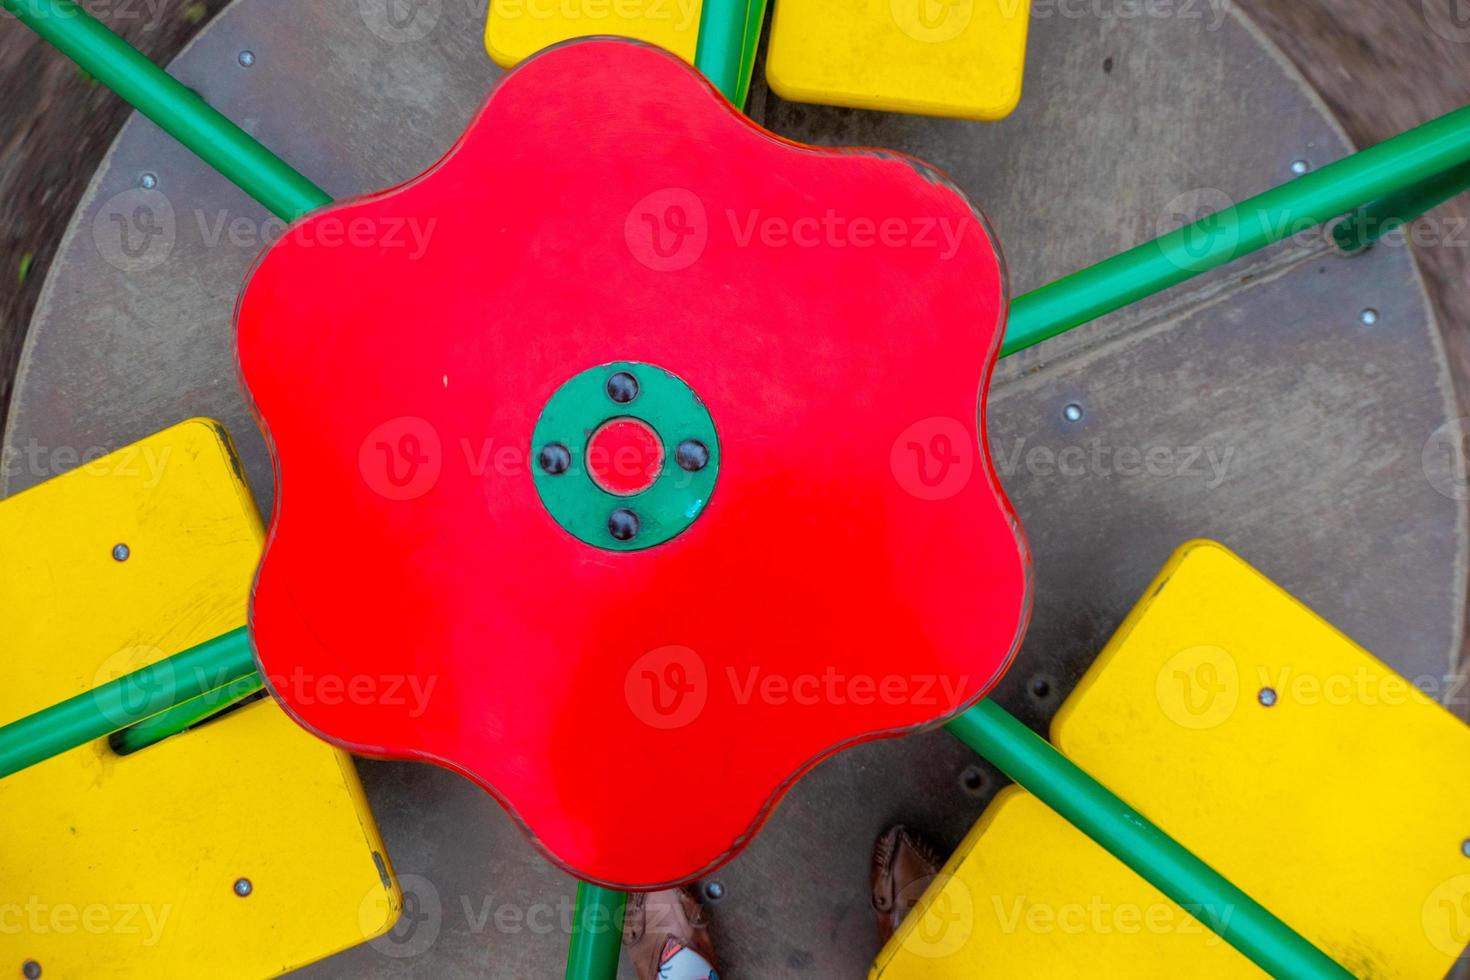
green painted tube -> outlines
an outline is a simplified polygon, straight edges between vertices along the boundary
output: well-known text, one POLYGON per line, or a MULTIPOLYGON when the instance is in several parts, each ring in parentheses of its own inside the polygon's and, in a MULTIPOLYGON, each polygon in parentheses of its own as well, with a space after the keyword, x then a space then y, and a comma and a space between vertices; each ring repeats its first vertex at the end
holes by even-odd
POLYGON ((582 882, 578 882, 566 971, 566 980, 614 980, 618 972, 626 897, 623 893, 582 882))
POLYGON ((703 0, 696 46, 695 66, 738 108, 743 109, 747 98, 756 51, 765 11, 765 0, 703 0))
POLYGON ((170 708, 256 671, 256 666, 246 628, 242 627, 21 719, 0 727, 0 779, 30 766, 144 720, 170 708))
POLYGON ((1395 229, 1415 220, 1433 208, 1470 189, 1470 164, 1465 164, 1363 206, 1333 228, 1334 241, 1342 251, 1352 253, 1367 247, 1395 229))
POLYGON ((277 216, 288 221, 331 202, 330 196, 149 60, 71 0, 0 0, 8 11, 92 75, 277 216))
POLYGON ((998 705, 987 699, 948 725, 951 732, 1129 867, 1271 975, 1302 980, 1351 980, 1352 975, 1056 750, 998 705))
POLYGON ((130 755, 201 723, 263 689, 264 683, 259 673, 252 671, 249 675, 158 713, 145 720, 113 733, 108 741, 118 755, 130 755))
POLYGON ((1217 213, 1018 298, 1013 304, 1001 355, 1012 354, 1283 239, 1308 230, 1370 202, 1427 181, 1432 182, 1470 160, 1470 109, 1469 105, 1401 135, 1217 213))

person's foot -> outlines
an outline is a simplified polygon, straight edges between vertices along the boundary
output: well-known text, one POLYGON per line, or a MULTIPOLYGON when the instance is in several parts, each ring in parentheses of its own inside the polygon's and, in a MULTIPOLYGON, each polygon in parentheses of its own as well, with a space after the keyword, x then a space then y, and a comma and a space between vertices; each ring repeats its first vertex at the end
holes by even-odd
POLYGON ((901 825, 894 825, 879 836, 874 847, 871 877, 872 902, 882 943, 886 943, 909 912, 917 903, 942 866, 943 860, 930 844, 901 825))
POLYGON ((629 895, 626 907, 623 941, 639 980, 717 980, 713 948, 709 934, 707 916, 690 889, 684 888, 629 895))

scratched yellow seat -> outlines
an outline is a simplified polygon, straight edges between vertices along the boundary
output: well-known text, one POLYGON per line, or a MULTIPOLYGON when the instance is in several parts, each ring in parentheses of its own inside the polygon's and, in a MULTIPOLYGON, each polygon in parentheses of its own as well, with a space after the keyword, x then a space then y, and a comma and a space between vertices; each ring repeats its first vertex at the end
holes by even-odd
POLYGON ((1021 95, 1030 0, 776 0, 766 64, 767 81, 781 97, 795 101, 993 121, 1011 114, 1021 95))
POLYGON ((622 36, 645 41, 667 49, 692 64, 694 60, 702 0, 490 0, 484 44, 493 61, 508 69, 528 56, 551 45, 574 38, 598 35, 622 36))
MULTIPOLYGON (((45 977, 149 978, 195 976, 242 978, 274 976, 380 934, 393 925, 402 900, 350 758, 303 732, 268 698, 123 758, 101 739, 0 781, 0 971, 17 976, 33 961, 45 977)), ((0 723, 8 722, 242 624, 262 537, 261 525, 223 430, 211 422, 189 421, 0 504, 0 626, 5 654, 0 660, 0 723)))
MULTIPOLYGON (((1358 977, 1442 978, 1470 939, 1470 829, 1470 729, 1219 544, 1195 541, 1176 553, 1058 714, 1051 736, 1060 749, 1358 977)), ((993 801, 914 912, 876 960, 871 976, 884 979, 990 977, 1261 977, 1261 971, 1029 794, 1011 786, 993 801)))

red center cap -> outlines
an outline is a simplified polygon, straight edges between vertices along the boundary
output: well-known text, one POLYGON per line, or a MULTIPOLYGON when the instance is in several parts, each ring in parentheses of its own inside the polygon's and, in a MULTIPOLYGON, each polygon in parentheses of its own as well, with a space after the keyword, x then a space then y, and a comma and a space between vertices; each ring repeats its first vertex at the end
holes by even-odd
POLYGON ((609 421, 600 426, 589 439, 586 459, 588 472, 596 485, 610 494, 629 496, 643 492, 653 485, 662 470, 664 459, 664 449, 658 436, 650 426, 641 420, 630 418, 617 418, 609 421))

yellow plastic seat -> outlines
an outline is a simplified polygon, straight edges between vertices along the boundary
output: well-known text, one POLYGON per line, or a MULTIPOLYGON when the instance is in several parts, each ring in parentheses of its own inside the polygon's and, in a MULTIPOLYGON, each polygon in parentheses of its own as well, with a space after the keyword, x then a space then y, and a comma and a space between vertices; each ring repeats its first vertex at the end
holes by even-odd
MULTIPOLYGON (((1062 751, 1358 977, 1444 977, 1470 940, 1470 786, 1461 776, 1470 753, 1470 728, 1227 550, 1212 542, 1193 542, 1177 552, 1057 715, 1051 737, 1062 751)), ((1030 795, 1012 786, 998 796, 950 860, 942 876, 876 960, 871 976, 884 979, 992 977, 1261 977, 1259 969, 1030 795)))
POLYGON ((694 60, 702 0, 490 0, 485 42, 490 57, 499 65, 509 69, 532 54, 554 44, 578 37, 609 35, 632 38, 661 46, 692 64, 694 60))
MULTIPOLYGON (((351 759, 301 730, 268 698, 122 758, 100 739, 0 781, 0 967, 19 976, 29 960, 47 977, 149 978, 191 976, 244 979, 278 975, 388 931, 402 901, 351 759)), ((6 655, 0 665, 0 723, 8 722, 245 623, 247 598, 263 541, 261 524, 222 428, 195 419, 0 503, 0 611, 6 655)))
POLYGON ((1031 0, 776 0, 766 64, 767 81, 779 96, 794 101, 982 120, 997 120, 1009 115, 1020 101, 1031 0))

